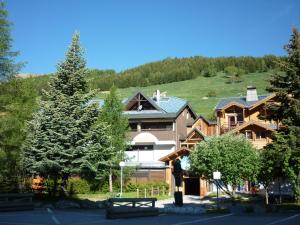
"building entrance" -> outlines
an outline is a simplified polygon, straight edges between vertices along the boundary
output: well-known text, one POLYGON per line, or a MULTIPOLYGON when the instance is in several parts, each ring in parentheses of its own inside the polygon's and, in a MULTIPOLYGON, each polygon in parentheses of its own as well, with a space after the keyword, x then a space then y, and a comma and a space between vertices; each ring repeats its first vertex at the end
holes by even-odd
POLYGON ((200 179, 198 178, 191 178, 187 177, 189 178, 184 178, 184 189, 185 187, 184 194, 187 195, 193 195, 200 196, 200 179))

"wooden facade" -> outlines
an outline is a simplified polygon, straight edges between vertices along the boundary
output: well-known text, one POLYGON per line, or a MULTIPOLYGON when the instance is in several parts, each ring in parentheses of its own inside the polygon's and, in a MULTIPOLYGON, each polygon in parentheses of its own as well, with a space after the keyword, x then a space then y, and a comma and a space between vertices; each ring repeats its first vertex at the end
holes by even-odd
POLYGON ((274 103, 275 95, 273 94, 262 99, 257 101, 251 105, 244 105, 240 103, 236 102, 229 102, 223 107, 216 110, 217 121, 218 127, 218 134, 221 135, 229 132, 236 133, 244 134, 247 139, 257 148, 260 149, 262 148, 272 141, 271 138, 271 133, 276 129, 278 125, 277 121, 271 121, 264 119, 268 113, 265 105, 273 101, 274 103))

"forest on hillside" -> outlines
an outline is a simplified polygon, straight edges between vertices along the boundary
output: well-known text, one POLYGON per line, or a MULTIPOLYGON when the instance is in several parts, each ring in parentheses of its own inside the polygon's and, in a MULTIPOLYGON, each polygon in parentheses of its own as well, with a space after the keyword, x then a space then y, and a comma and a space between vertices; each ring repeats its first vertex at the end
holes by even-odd
MULTIPOLYGON (((238 79, 244 74, 259 72, 264 72, 278 68, 277 62, 279 58, 283 59, 283 57, 279 57, 272 55, 268 55, 261 57, 252 57, 248 56, 238 57, 218 57, 214 58, 197 56, 185 58, 168 58, 160 61, 148 63, 134 68, 119 72, 112 70, 89 69, 87 79, 91 89, 99 89, 102 91, 107 91, 114 85, 119 88, 136 87, 144 87, 152 85, 162 84, 194 79, 199 76, 209 77, 216 76, 218 72, 225 72, 229 77, 231 76, 238 79)), ((37 91, 39 92, 43 89, 47 89, 47 84, 51 76, 52 75, 45 75, 41 76, 31 77, 34 81, 37 91)))
POLYGON ((213 58, 197 56, 186 58, 168 58, 163 60, 142 65, 135 68, 126 70, 118 73, 113 70, 106 70, 106 71, 94 69, 89 72, 89 77, 91 88, 94 89, 98 88, 102 90, 108 90, 113 84, 119 88, 134 87, 145 87, 145 86, 161 84, 193 79, 199 76, 208 76, 206 77, 214 76, 219 72, 224 72, 229 75, 242 76, 243 74, 259 72, 265 72, 278 67, 276 62, 280 58, 273 55, 267 55, 262 57, 221 57, 213 58))

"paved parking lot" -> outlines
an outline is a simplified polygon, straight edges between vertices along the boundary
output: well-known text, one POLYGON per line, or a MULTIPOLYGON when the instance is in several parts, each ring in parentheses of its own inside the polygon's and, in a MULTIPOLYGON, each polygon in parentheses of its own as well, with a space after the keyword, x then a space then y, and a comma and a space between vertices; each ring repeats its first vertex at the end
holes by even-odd
POLYGON ((0 213, 0 225, 90 225, 99 224, 103 225, 107 224, 140 225, 153 225, 157 224, 162 225, 208 224, 217 225, 276 225, 274 224, 283 225, 300 225, 300 214, 279 214, 249 215, 236 215, 232 214, 220 215, 203 215, 199 216, 177 215, 161 215, 157 217, 150 217, 127 219, 123 219, 109 220, 105 219, 104 211, 96 210, 89 210, 85 211, 79 210, 62 210, 40 209, 31 211, 15 212, 4 212, 0 213))

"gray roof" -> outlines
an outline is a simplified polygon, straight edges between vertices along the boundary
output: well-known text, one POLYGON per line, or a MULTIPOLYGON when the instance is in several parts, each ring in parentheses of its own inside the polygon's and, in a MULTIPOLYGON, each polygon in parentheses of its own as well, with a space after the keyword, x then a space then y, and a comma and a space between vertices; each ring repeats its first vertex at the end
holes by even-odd
MULTIPOLYGON (((132 111, 124 111, 123 114, 127 116, 127 117, 131 119, 154 118, 176 118, 181 111, 187 106, 188 106, 188 102, 186 100, 172 96, 165 97, 161 97, 159 101, 152 97, 147 96, 141 92, 136 92, 134 95, 129 98, 123 99, 122 102, 125 105, 134 97, 139 93, 140 93, 149 100, 150 103, 154 105, 154 107, 158 110, 146 110, 136 111, 138 110, 132 111)), ((99 104, 99 107, 102 107, 104 103, 104 99, 98 99, 96 100, 92 100, 92 102, 95 102, 99 104)), ((195 116, 197 116, 195 112, 193 112, 191 108, 190 108, 192 112, 195 116)))
POLYGON ((246 101, 246 97, 245 96, 239 97, 233 97, 223 98, 220 100, 215 108, 216 109, 221 109, 225 107, 227 105, 234 102, 238 103, 242 105, 246 108, 250 108, 252 106, 256 103, 262 100, 271 95, 272 94, 269 94, 265 95, 259 95, 258 97, 258 101, 246 101))

